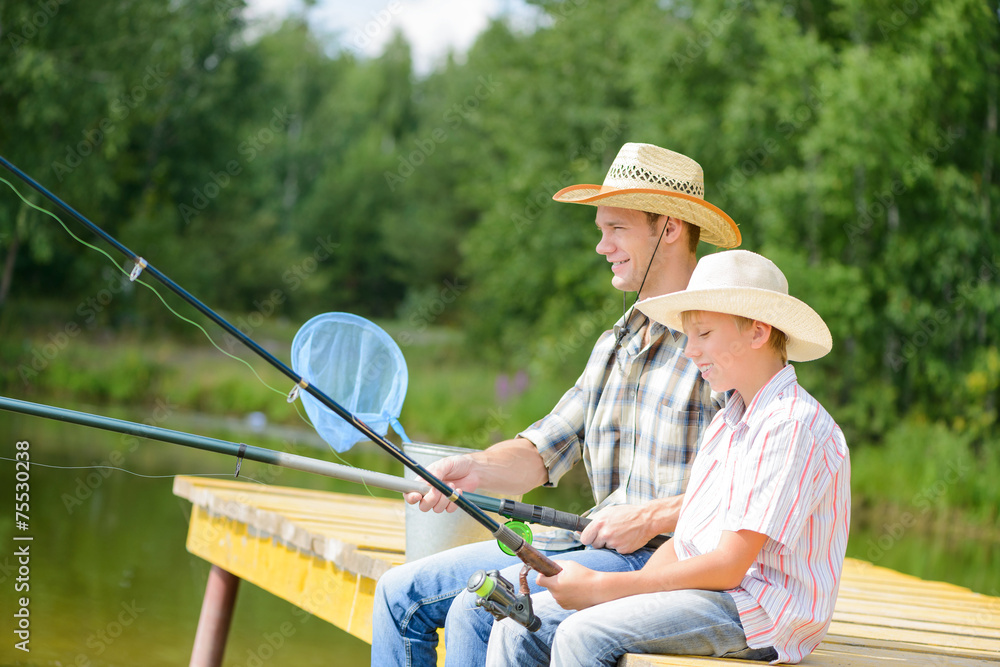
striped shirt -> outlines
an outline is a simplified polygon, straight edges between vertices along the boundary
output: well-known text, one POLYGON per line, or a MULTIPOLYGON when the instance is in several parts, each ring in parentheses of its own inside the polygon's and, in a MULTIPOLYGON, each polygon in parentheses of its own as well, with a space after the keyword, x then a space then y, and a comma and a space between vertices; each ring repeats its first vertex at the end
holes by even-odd
MULTIPOLYGON (((535 443, 549 474, 548 486, 552 486, 582 458, 597 504, 589 513, 610 505, 645 503, 653 499, 683 494, 700 437, 724 398, 715 397, 693 363, 682 354, 687 337, 632 310, 631 328, 616 350, 615 341, 623 321, 599 337, 583 374, 549 414, 518 435, 535 443), (643 346, 643 335, 649 326, 650 342, 643 346)), ((558 549, 580 544, 567 531, 554 531, 536 536, 536 546, 558 549)))
POLYGON ((793 367, 788 364, 757 392, 748 409, 738 392, 712 421, 695 464, 674 537, 675 551, 681 560, 712 551, 718 546, 722 531, 750 530, 769 537, 738 588, 729 591, 736 603, 750 648, 775 647, 781 662, 798 662, 812 651, 826 634, 834 609, 847 542, 850 516, 850 464, 847 446, 840 428, 818 402, 798 385, 793 367))

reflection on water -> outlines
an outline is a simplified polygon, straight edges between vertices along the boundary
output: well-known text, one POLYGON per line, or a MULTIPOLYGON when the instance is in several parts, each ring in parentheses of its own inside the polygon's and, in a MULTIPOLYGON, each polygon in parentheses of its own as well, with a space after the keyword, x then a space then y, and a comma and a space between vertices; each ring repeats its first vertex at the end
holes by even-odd
MULTIPOLYGON (((0 627, 0 664, 97 666, 182 665, 189 659, 209 565, 184 549, 190 504, 172 494, 172 478, 147 478, 105 469, 50 469, 36 464, 69 466, 116 465, 148 476, 208 472, 231 475, 235 465, 232 458, 151 441, 134 441, 120 435, 0 411, 0 456, 12 459, 16 440, 29 440, 32 460, 30 530, 32 536, 30 572, 31 654, 14 650, 12 641, 15 573, 12 536, 15 531, 11 493, 14 463, 0 461, 0 495, 7 504, 0 512, 0 599, 5 612, 0 627)), ((225 663, 229 667, 261 667, 265 665, 367 665, 368 645, 244 581, 240 588, 225 663)), ((980 539, 951 535, 936 538, 915 526, 895 521, 855 517, 848 555, 930 579, 954 582, 996 596, 1000 587, 1000 552, 980 539)), ((245 461, 240 478, 264 478, 273 484, 360 493, 358 486, 245 461)), ((346 455, 352 464, 400 475, 397 465, 371 446, 360 445, 346 455)), ((253 441, 261 446, 280 447, 282 443, 253 441)), ((549 503, 559 506, 557 494, 549 503)))
POLYGON ((871 563, 930 580, 944 581, 966 587, 980 593, 1000 597, 1000 550, 997 546, 996 528, 990 535, 983 529, 975 530, 957 524, 943 525, 931 511, 928 516, 915 516, 917 509, 909 514, 905 511, 889 513, 858 514, 852 518, 848 555, 871 563))
MULTIPOLYGON (((136 447, 123 436, 0 411, 0 456, 13 459, 17 439, 31 442, 30 517, 30 542, 30 591, 16 595, 30 595, 30 654, 13 648, 13 616, 16 569, 12 536, 15 531, 12 501, 14 463, 0 461, 0 487, 6 505, 0 512, 0 606, 5 610, 0 626, 0 664, 93 667, 174 666, 188 663, 210 564, 186 552, 185 543, 190 503, 172 494, 172 477, 151 479, 105 469, 50 469, 37 464, 69 466, 114 465, 147 475, 201 472, 233 473, 233 462, 227 457, 144 440, 136 447)), ((369 645, 244 581, 240 587, 224 665, 231 667, 292 664, 307 666, 368 664, 369 645)), ((346 491, 327 479, 280 470, 266 475, 272 483, 346 491)), ((244 462, 240 478, 264 477, 264 465, 244 462)))

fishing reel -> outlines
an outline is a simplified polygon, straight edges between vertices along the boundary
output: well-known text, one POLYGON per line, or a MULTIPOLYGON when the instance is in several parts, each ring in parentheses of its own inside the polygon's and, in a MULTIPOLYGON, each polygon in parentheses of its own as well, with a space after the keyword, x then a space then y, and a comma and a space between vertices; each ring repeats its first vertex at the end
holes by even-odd
POLYGON ((476 594, 476 605, 485 609, 498 621, 509 618, 535 633, 541 626, 541 621, 534 615, 526 578, 530 567, 526 565, 522 570, 520 575, 521 589, 520 595, 515 589, 513 584, 502 577, 497 570, 479 570, 470 577, 467 586, 468 591, 476 594))

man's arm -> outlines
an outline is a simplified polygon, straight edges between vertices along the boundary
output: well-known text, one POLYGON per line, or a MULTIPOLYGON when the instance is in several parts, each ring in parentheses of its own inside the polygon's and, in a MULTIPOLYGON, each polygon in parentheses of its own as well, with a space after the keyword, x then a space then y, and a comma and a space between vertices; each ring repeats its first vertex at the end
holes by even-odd
POLYGON ((724 591, 737 587, 742 581, 767 539, 766 535, 745 530, 736 532, 723 531, 718 547, 711 552, 680 561, 677 557, 672 540, 661 546, 640 571, 630 572, 597 572, 572 562, 560 562, 564 569, 554 577, 538 576, 538 583, 548 589, 559 604, 566 609, 584 609, 597 604, 637 594, 684 589, 724 591))
POLYGON ((656 499, 641 505, 618 505, 605 508, 593 514, 591 523, 581 532, 581 542, 592 547, 613 549, 623 554, 631 553, 642 547, 652 538, 660 534, 674 532, 684 496, 679 495, 668 498, 656 499))
MULTIPOLYGON (((495 444, 484 451, 450 457, 437 461, 427 467, 428 471, 455 488, 465 491, 487 490, 498 494, 517 495, 525 493, 547 482, 548 472, 538 451, 532 442, 524 438, 515 438, 495 444)), ((436 489, 432 488, 425 496, 415 493, 404 494, 406 502, 419 505, 421 511, 452 512, 458 508, 436 489)))

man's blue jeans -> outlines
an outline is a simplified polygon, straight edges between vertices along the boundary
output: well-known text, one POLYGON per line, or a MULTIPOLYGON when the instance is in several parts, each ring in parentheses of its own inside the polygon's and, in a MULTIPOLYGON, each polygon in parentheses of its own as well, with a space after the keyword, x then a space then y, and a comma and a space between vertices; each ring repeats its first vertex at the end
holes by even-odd
MULTIPOLYGON (((503 577, 518 587, 518 577, 522 564, 518 558, 505 555, 494 541, 463 546, 394 568, 380 578, 376 589, 373 614, 373 638, 371 661, 373 667, 403 666, 410 667, 429 667, 436 664, 437 629, 445 627, 446 664, 466 667, 485 664, 487 643, 494 621, 492 615, 475 605, 475 595, 467 592, 466 587, 469 577, 478 570, 500 570, 503 577)), ((640 570, 653 551, 645 548, 632 554, 622 555, 612 550, 588 548, 574 551, 544 553, 558 560, 572 560, 596 570, 609 571, 640 570)), ((541 590, 534 582, 535 572, 528 577, 532 593, 541 590)))
POLYGON ((625 653, 661 653, 679 655, 696 655, 771 661, 779 657, 773 648, 752 649, 748 647, 736 604, 728 593, 697 590, 680 590, 626 597, 575 612, 562 609, 548 592, 532 595, 535 613, 542 621, 542 628, 535 634, 508 620, 495 624, 489 640, 488 667, 523 667, 527 666, 552 667, 615 666, 625 653))

